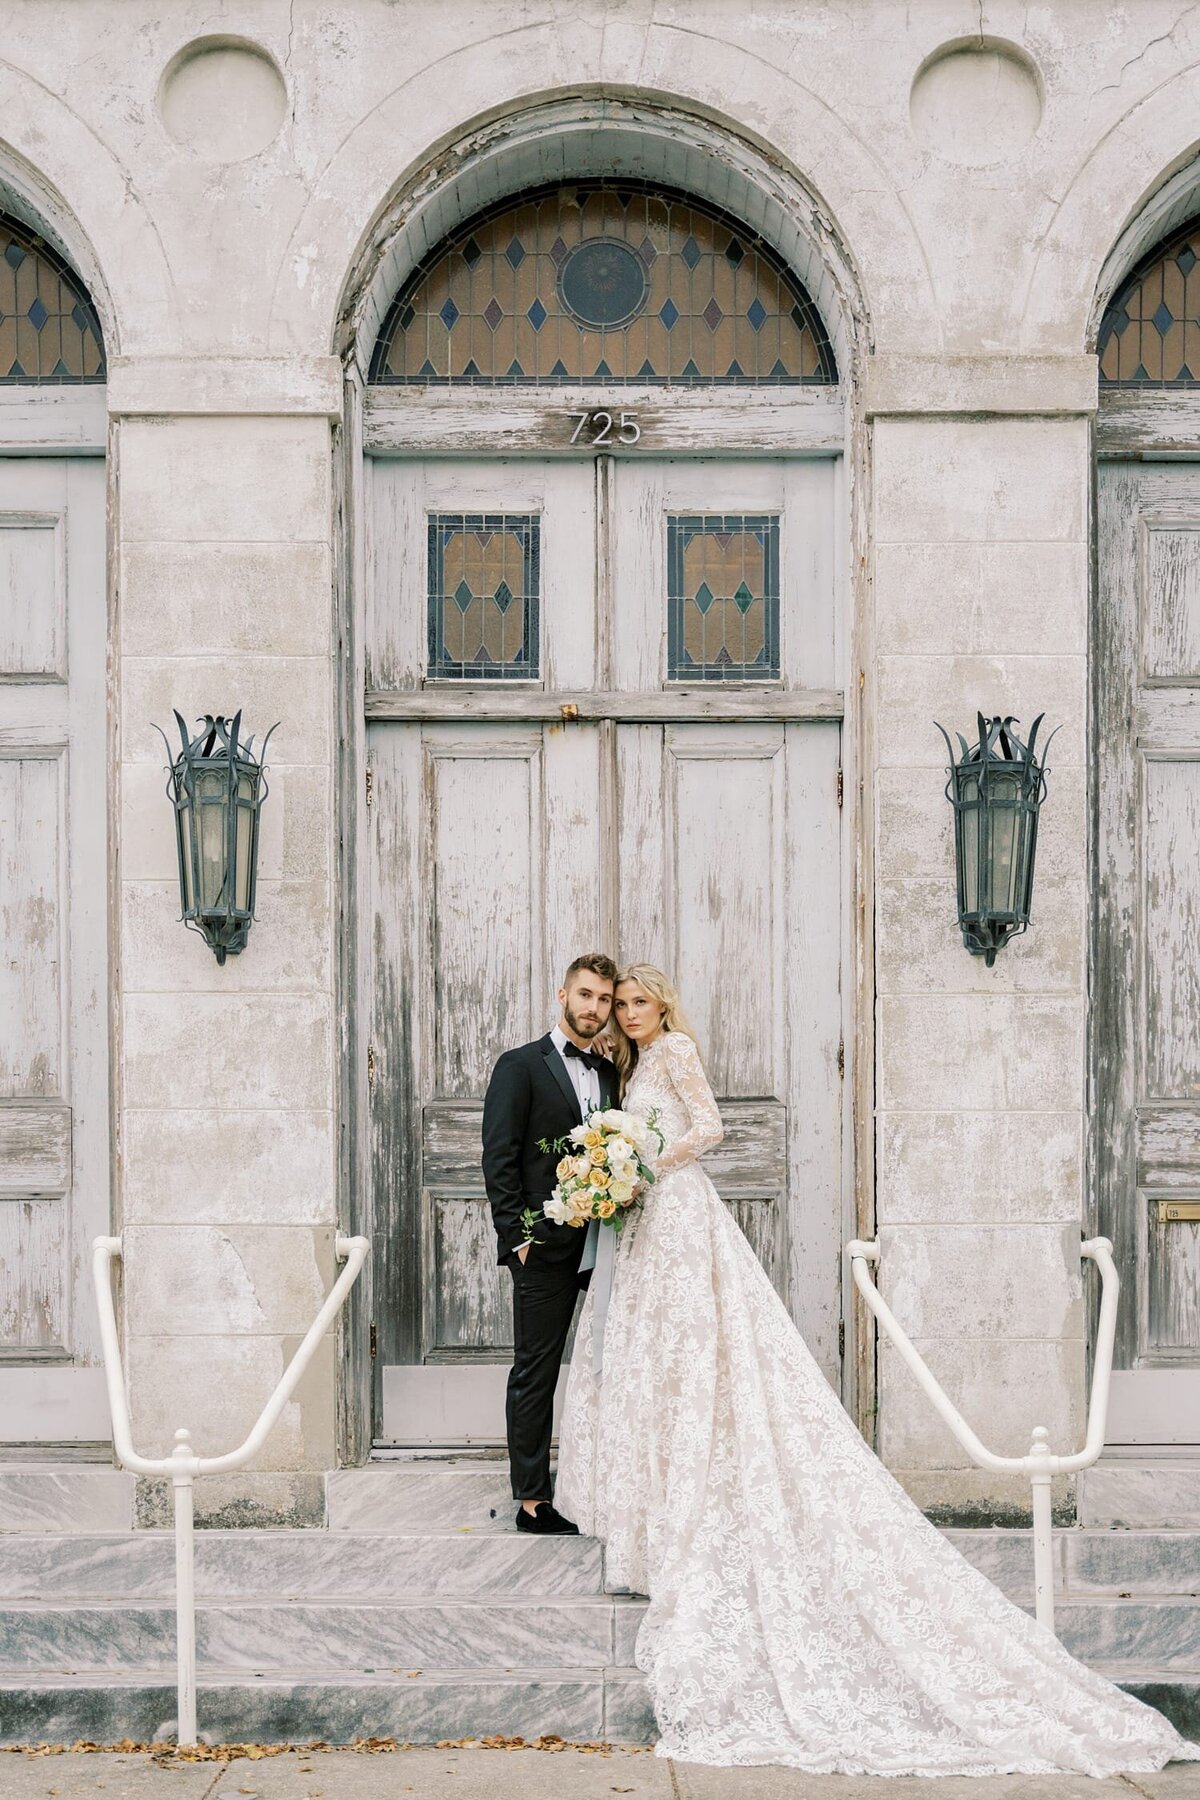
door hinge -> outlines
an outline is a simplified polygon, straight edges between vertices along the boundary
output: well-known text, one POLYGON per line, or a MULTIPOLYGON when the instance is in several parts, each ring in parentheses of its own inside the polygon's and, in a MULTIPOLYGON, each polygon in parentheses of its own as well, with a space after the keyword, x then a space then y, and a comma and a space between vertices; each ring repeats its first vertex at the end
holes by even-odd
MULTIPOLYGON (((838 1351, 839 1359, 844 1358, 845 1350, 845 1323, 843 1319, 838 1326, 838 1351)), ((372 1334, 374 1329, 372 1326, 372 1334)))
POLYGON ((373 801, 373 768, 368 764, 365 773, 365 789, 366 807, 369 814, 373 801))
POLYGON ((368 1044, 366 1055, 367 1082, 369 1089, 375 1085, 376 1075, 376 1067, 375 1050, 373 1044, 368 1044))
POLYGON ((375 1322, 371 1322, 369 1329, 369 1354, 372 1361, 376 1360, 377 1354, 377 1327, 375 1322))
POLYGON ((844 777, 842 768, 839 767, 836 774, 836 784, 837 804, 840 809, 843 805, 844 791, 844 777))
POLYGON ((839 1039, 839 1043, 837 1053, 837 1067, 839 1076, 844 1076, 845 1066, 845 1050, 844 1039, 839 1039))

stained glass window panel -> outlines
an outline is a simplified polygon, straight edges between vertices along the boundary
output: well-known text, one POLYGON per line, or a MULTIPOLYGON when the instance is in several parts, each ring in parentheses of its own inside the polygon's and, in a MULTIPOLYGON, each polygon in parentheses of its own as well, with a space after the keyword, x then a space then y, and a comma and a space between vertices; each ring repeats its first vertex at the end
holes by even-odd
POLYGON ((105 380, 105 356, 97 317, 85 290, 52 250, 23 225, 0 215, 0 384, 99 382, 105 380))
POLYGON ((372 357, 371 380, 384 384, 579 385, 831 384, 838 379, 832 347, 813 302, 770 247, 732 217, 666 190, 598 182, 541 189, 469 223, 413 274, 392 305, 372 357))
POLYGON ((1193 221, 1143 263, 1117 294, 1104 315, 1098 341, 1101 385, 1112 387, 1188 387, 1200 381, 1200 221, 1193 221))
POLYGON ((668 678, 674 681, 775 679, 780 673, 779 516, 739 514, 671 515, 668 519, 667 556, 668 596, 668 678))
POLYGON ((540 520, 535 514, 438 513, 430 515, 428 533, 428 673, 431 678, 479 680, 530 679, 539 676, 540 520))

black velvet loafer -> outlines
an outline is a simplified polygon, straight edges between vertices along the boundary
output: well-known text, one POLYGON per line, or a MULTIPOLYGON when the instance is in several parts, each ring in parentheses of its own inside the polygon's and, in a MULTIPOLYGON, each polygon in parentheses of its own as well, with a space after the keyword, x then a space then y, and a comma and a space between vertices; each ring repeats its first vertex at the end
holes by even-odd
POLYGON ((543 1501, 538 1503, 532 1516, 523 1506, 519 1507, 516 1517, 516 1526, 519 1531, 540 1535, 578 1535, 578 1526, 559 1513, 549 1501, 543 1501))

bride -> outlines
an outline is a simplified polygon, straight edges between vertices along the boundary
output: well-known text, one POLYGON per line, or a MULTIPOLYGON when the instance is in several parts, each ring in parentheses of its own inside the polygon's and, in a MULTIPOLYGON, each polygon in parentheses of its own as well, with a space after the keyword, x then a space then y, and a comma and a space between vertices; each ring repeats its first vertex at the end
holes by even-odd
POLYGON ((596 1287, 586 1299, 570 1373, 561 1434, 556 1504, 586 1532, 606 1540, 607 1584, 651 1597, 635 1650, 655 1702, 662 1756, 712 1765, 783 1764, 815 1773, 915 1775, 1147 1771, 1200 1755, 1164 1718, 1075 1661, 1051 1634, 1006 1599, 931 1526, 866 1445, 812 1358, 756 1257, 697 1161, 723 1138, 719 1113, 674 988, 661 971, 641 963, 626 970, 616 986, 614 1050, 627 1110, 654 1119, 665 1140, 653 1184, 619 1236, 600 1376, 589 1353, 596 1287))

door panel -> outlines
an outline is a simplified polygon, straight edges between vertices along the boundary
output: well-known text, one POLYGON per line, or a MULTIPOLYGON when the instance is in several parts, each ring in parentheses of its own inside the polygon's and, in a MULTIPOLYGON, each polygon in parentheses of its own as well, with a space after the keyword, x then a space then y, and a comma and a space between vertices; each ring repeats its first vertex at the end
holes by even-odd
POLYGON ((420 692, 420 715, 371 723, 372 1102, 380 1430, 387 1440, 502 1439, 504 1382, 511 1345, 511 1280, 498 1268, 480 1166, 481 1099, 496 1056, 550 1028, 561 972, 579 950, 599 947, 676 972, 721 1102, 727 1138, 707 1163, 720 1192, 802 1325, 823 1367, 837 1380, 840 1258, 840 836, 837 791, 840 724, 771 717, 774 694, 835 681, 832 539, 837 479, 832 464, 621 462, 605 457, 589 463, 378 460, 372 471, 371 563, 374 583, 367 687, 420 692), (751 719, 640 722, 628 696, 661 697, 681 641, 700 684, 757 683, 751 719), (430 657, 466 644, 451 605, 525 673, 517 682, 479 654, 460 679, 429 680, 430 657), (537 601, 537 663, 487 606, 505 579, 504 607, 537 601), (514 600, 496 534, 529 543, 536 520, 537 566, 522 562, 514 600), (669 587, 687 579, 690 610, 682 638, 669 587), (521 714, 520 693, 536 693, 552 722, 521 714), (760 679, 762 652, 777 627, 778 668, 760 679), (564 692, 588 704, 545 705, 564 692))
POLYGON ((11 1440, 103 1439, 109 1431, 90 1278, 90 1239, 109 1229, 106 888, 104 467, 99 461, 16 459, 0 462, 0 938, 6 948, 0 960, 0 1354, 0 1435, 11 1440))
POLYGON ((1186 1215, 1200 1210, 1200 983, 1195 952, 1200 920, 1200 468, 1103 464, 1100 490, 1097 685, 1099 907, 1096 947, 1095 1057, 1097 1076, 1096 1172, 1100 1230, 1113 1238, 1124 1285, 1109 1431, 1112 1442, 1200 1443, 1200 1225, 1186 1215))

